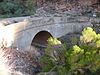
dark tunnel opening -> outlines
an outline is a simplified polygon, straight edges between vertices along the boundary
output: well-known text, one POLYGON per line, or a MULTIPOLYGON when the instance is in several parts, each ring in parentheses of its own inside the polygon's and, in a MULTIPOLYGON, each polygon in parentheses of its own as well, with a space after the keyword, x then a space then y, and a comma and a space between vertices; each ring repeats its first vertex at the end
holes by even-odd
POLYGON ((49 37, 53 37, 52 36, 49 32, 45 31, 40 31, 40 32, 36 34, 32 41, 31 46, 33 46, 46 47, 47 45, 47 41, 49 37))

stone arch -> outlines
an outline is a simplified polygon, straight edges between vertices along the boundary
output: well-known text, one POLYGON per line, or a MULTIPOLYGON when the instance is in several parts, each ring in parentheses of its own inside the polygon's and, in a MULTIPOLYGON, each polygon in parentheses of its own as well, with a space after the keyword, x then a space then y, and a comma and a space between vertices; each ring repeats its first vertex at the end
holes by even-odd
POLYGON ((31 43, 31 46, 38 46, 45 47, 47 44, 47 40, 49 37, 53 37, 50 32, 46 31, 42 30, 44 31, 39 31, 34 37, 31 43))

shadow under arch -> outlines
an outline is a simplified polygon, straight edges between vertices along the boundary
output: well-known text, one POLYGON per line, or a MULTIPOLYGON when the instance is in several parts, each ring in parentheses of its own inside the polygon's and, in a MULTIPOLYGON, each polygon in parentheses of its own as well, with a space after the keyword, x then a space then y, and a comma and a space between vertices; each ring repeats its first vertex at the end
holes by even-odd
POLYGON ((31 43, 31 47, 32 46, 45 47, 47 46, 47 41, 49 37, 53 37, 50 32, 46 31, 41 31, 37 33, 33 39, 31 43))

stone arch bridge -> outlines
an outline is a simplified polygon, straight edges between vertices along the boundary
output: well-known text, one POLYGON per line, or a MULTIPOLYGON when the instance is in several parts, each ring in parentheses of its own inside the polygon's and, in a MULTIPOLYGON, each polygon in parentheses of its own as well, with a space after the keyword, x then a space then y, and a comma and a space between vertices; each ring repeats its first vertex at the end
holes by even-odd
MULTIPOLYGON (((30 17, 26 18, 18 19, 19 22, 10 24, 11 25, 4 26, 0 28, 0 41, 4 40, 3 41, 2 43, 6 45, 6 46, 10 46, 17 47, 23 50, 26 50, 30 48, 30 46, 34 44, 43 45, 47 43, 47 39, 51 36, 53 37, 60 38, 62 36, 63 36, 68 33, 78 32, 82 30, 82 28, 86 27, 87 26, 91 26, 91 22, 88 21, 90 20, 86 17, 80 18, 81 17, 77 18, 63 17, 31 17, 33 18, 30 17)), ((15 19, 11 18, 14 20, 17 20, 15 19)))

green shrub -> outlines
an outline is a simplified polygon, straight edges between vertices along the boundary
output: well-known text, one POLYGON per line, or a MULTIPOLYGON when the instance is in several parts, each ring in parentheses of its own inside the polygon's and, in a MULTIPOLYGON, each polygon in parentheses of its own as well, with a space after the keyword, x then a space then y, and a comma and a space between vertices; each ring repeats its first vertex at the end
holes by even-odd
POLYGON ((53 68, 55 64, 54 63, 50 57, 45 55, 44 55, 40 57, 39 60, 39 61, 42 66, 42 70, 43 72, 47 72, 51 70, 52 68, 52 66, 53 68))
POLYGON ((34 0, 28 0, 23 3, 22 2, 18 0, 19 1, 13 0, 15 1, 11 0, 2 0, 4 1, 0 2, 0 15, 1 19, 3 17, 12 17, 21 16, 30 15, 34 14, 35 10, 36 7, 32 1, 34 0))
POLYGON ((0 8, 2 11, 3 12, 0 14, 5 15, 8 17, 19 16, 21 16, 21 15, 23 11, 22 6, 15 3, 9 2, 1 2, 0 4, 0 8))
POLYGON ((35 13, 36 8, 35 4, 33 0, 27 0, 26 3, 26 9, 25 14, 27 15, 31 15, 35 13))
MULTIPOLYGON (((53 66, 49 63, 48 64, 49 66, 46 67, 46 69, 45 71, 43 66, 42 68, 43 70, 41 71, 45 72, 54 71, 58 73, 60 75, 90 75, 95 74, 93 75, 97 74, 95 73, 99 71, 96 70, 100 70, 100 34, 96 34, 96 33, 92 28, 88 27, 86 28, 82 31, 82 35, 80 37, 80 42, 81 42, 79 46, 78 45, 74 45, 72 48, 68 49, 66 45, 67 44, 54 45, 56 44, 51 45, 50 41, 48 41, 50 44, 45 51, 45 53, 44 57, 48 58, 46 60, 42 59, 42 56, 41 58, 43 61, 48 62, 50 59, 51 61, 49 62, 52 62, 53 66), (49 58, 46 57, 49 56, 49 58)), ((47 65, 47 64, 43 64, 46 65, 47 65)))

